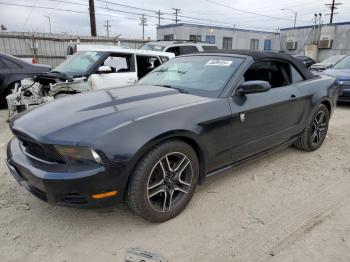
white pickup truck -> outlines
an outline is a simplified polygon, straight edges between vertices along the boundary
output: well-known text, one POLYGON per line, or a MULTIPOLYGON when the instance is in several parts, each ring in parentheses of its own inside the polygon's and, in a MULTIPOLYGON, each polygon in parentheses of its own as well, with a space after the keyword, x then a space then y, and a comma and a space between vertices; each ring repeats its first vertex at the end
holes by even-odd
POLYGON ((52 100, 60 97, 93 90, 131 85, 158 66, 176 56, 172 53, 135 49, 128 49, 118 46, 110 46, 80 45, 78 52, 68 58, 50 72, 37 75, 33 78, 22 80, 20 85, 16 85, 12 93, 6 97, 8 105, 10 118, 13 114, 21 112, 29 108, 52 100))

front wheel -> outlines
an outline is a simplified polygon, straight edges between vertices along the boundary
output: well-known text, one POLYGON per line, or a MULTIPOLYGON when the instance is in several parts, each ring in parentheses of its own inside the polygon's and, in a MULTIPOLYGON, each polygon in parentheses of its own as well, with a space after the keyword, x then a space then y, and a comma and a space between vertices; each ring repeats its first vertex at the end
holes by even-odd
POLYGON ((182 212, 188 204, 194 194, 198 180, 199 171, 197 155, 191 146, 182 141, 174 140, 159 145, 154 148, 144 156, 137 166, 129 184, 127 196, 128 204, 132 211, 150 222, 163 222, 176 216, 182 212))
POLYGON ((323 143, 325 139, 327 134, 330 116, 329 110, 324 104, 320 104, 309 125, 299 137, 295 145, 298 148, 302 149, 306 151, 314 151, 318 149, 323 143))

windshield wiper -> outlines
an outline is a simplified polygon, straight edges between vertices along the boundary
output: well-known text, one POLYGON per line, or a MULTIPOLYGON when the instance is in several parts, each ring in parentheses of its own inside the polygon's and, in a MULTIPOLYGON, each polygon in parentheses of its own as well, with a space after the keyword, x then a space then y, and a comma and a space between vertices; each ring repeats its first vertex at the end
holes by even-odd
POLYGON ((178 87, 176 87, 169 85, 156 85, 154 86, 159 86, 167 88, 175 89, 179 91, 181 93, 187 94, 189 93, 188 91, 178 87))

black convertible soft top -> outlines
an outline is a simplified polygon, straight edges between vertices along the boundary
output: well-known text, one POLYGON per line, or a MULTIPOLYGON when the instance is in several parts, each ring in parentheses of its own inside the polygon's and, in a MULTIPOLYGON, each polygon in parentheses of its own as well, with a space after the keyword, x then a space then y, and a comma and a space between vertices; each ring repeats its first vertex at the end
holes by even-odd
POLYGON ((252 57, 255 61, 266 59, 273 59, 284 60, 294 65, 298 70, 304 77, 306 79, 312 79, 316 77, 316 76, 309 71, 304 65, 302 62, 296 59, 292 56, 288 54, 284 53, 262 51, 242 50, 240 49, 234 49, 230 50, 216 50, 204 52, 200 52, 203 53, 218 53, 222 54, 239 55, 243 55, 252 57))

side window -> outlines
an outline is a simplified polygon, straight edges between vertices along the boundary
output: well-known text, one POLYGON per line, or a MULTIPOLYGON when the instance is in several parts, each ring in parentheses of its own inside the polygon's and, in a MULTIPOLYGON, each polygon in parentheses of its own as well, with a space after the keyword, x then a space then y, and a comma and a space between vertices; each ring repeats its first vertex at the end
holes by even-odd
POLYGON ((180 46, 180 55, 194 53, 198 52, 198 51, 197 47, 193 46, 180 46))
POLYGON ((124 72, 132 72, 136 71, 131 67, 131 61, 132 55, 128 54, 111 54, 103 63, 103 65, 111 67, 113 72, 121 73, 124 72))
POLYGON ((148 73, 161 64, 160 59, 159 61, 158 57, 148 56, 138 56, 136 57, 137 63, 137 71, 139 80, 141 78, 148 73))
POLYGON ((175 56, 181 55, 180 54, 180 47, 176 46, 178 47, 171 47, 165 50, 165 52, 171 52, 175 54, 175 56))
POLYGON ((272 88, 281 87, 286 86, 291 84, 291 79, 290 67, 288 63, 281 62, 277 61, 265 60, 267 61, 259 61, 253 64, 247 71, 244 76, 245 81, 249 81, 258 80, 266 81, 270 83, 272 88))
POLYGON ((160 55, 161 62, 164 63, 168 61, 169 61, 169 57, 161 56, 160 55))
POLYGON ((291 75, 292 81, 293 83, 297 83, 303 81, 304 79, 302 75, 297 71, 293 65, 290 65, 291 69, 291 75))
POLYGON ((10 59, 3 58, 2 60, 8 68, 13 69, 19 69, 22 67, 16 63, 9 60, 10 59))
POLYGON ((214 45, 210 46, 212 45, 207 45, 209 46, 202 46, 203 50, 205 51, 209 51, 218 50, 218 47, 214 45))

